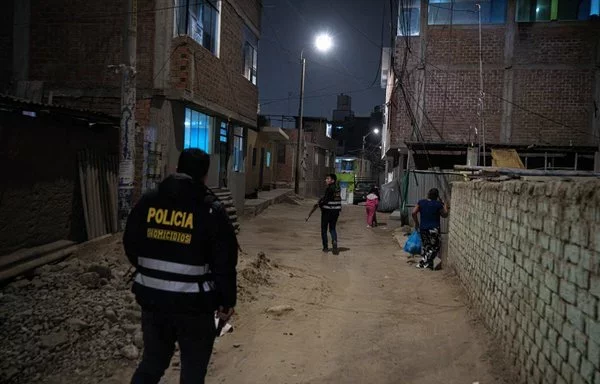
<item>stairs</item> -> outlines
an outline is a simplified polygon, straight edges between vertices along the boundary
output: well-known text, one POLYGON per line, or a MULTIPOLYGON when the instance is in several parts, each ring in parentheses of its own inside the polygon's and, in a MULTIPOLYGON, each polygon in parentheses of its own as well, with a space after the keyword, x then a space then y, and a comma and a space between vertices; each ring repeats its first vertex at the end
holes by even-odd
POLYGON ((234 226, 236 234, 239 233, 240 227, 238 220, 237 210, 235 207, 233 198, 231 193, 229 189, 214 187, 216 188, 210 188, 213 192, 219 199, 224 205, 227 213, 229 217, 231 224, 234 226))

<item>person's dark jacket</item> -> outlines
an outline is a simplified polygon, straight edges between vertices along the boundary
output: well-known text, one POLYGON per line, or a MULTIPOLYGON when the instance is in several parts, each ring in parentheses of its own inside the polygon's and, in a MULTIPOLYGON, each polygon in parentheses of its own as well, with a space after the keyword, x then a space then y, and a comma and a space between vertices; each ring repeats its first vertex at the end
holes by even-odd
POLYGON ((339 190, 335 184, 331 184, 327 186, 324 196, 319 200, 318 204, 321 209, 325 211, 335 211, 339 212, 341 209, 341 199, 339 190))
POLYGON ((209 313, 220 307, 228 308, 235 307, 237 291, 236 272, 238 245, 234 229, 222 204, 212 192, 202 184, 196 183, 186 174, 175 174, 164 180, 157 189, 145 194, 129 214, 123 241, 126 255, 136 270, 133 291, 139 304, 145 309, 171 313, 209 313))

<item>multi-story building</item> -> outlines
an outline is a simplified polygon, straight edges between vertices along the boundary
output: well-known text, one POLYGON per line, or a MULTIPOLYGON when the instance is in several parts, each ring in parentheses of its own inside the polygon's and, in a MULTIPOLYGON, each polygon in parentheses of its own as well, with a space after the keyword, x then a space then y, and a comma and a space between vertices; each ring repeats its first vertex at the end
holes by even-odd
MULTIPOLYGON (((137 23, 130 24, 137 32, 137 48, 135 72, 137 95, 135 111, 136 129, 135 177, 138 194, 161 177, 175 171, 178 152, 187 147, 200 147, 212 156, 209 185, 227 186, 232 191, 238 210, 242 210, 245 190, 244 170, 247 129, 257 127, 258 92, 257 87, 257 52, 261 23, 262 1, 258 0, 134 0, 137 23), (149 155, 160 158, 157 166, 149 166, 149 155)), ((124 61, 124 20, 132 14, 126 10, 126 0, 103 0, 91 2, 24 0, 2 1, 0 12, 4 21, 0 27, 0 45, 5 53, 0 60, 0 91, 25 98, 35 97, 42 102, 99 111, 119 117, 121 111, 121 77, 116 70, 124 61)))
POLYGON ((485 154, 480 150, 479 165, 491 165, 490 148, 514 148, 528 168, 555 168, 592 169, 600 135, 600 66, 600 3, 595 0, 412 0, 398 2, 397 29, 394 48, 384 52, 382 78, 387 91, 383 136, 383 156, 387 157, 390 175, 393 167, 397 172, 405 167, 408 154, 412 154, 410 167, 425 169, 438 167, 451 169, 454 164, 466 164, 467 148, 487 147, 485 154))

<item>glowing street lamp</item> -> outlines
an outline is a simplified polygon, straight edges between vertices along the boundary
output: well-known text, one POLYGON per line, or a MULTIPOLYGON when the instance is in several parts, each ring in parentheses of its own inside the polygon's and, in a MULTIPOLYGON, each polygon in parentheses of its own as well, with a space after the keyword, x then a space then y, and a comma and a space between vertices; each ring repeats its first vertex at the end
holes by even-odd
MULTIPOLYGON (((303 112, 304 96, 306 64, 306 60, 304 56, 304 49, 302 49, 300 57, 301 61, 301 77, 300 90, 299 113, 297 148, 295 156, 295 166, 294 189, 295 193, 299 195, 300 183, 300 154, 302 149, 303 131, 303 112)), ((316 36, 314 43, 316 49, 321 52, 327 52, 333 47, 333 39, 328 33, 322 33, 316 36)))

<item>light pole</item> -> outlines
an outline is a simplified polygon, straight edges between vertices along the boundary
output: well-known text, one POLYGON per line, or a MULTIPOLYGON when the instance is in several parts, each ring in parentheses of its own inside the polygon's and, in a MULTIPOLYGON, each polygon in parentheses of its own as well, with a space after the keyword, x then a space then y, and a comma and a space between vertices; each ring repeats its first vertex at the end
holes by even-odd
POLYGON ((363 137, 362 143, 361 162, 361 173, 363 172, 365 157, 365 150, 366 138, 372 134, 378 135, 380 132, 381 131, 377 128, 374 128, 374 129, 365 135, 363 137))
MULTIPOLYGON (((304 56, 304 50, 303 48, 300 55, 301 67, 300 98, 299 103, 297 148, 295 156, 294 194, 300 194, 300 154, 302 150, 303 132, 303 111, 305 79, 306 60, 304 56)), ((315 40, 315 46, 319 51, 324 52, 328 51, 333 46, 332 38, 327 34, 319 34, 315 40)))

